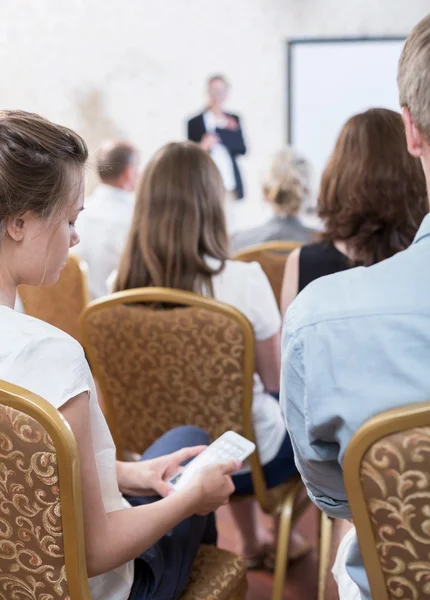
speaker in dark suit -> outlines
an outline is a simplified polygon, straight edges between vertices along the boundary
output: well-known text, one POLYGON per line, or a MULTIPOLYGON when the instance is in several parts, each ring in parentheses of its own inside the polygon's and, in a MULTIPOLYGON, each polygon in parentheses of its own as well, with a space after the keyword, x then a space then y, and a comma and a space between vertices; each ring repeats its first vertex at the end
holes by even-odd
POLYGON ((187 126, 188 139, 200 144, 205 150, 209 151, 222 176, 226 191, 237 199, 242 199, 244 195, 244 187, 240 171, 237 162, 237 157, 246 153, 246 148, 239 117, 221 110, 228 92, 228 85, 226 79, 220 75, 215 75, 208 80, 209 105, 206 110, 189 120, 187 126))

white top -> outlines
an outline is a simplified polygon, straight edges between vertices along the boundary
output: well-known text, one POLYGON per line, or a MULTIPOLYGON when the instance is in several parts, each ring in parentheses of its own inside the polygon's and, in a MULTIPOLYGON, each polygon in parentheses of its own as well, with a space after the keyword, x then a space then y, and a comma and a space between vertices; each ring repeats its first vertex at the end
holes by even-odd
MULTIPOLYGON (((256 341, 263 341, 275 335, 281 328, 281 318, 274 294, 270 284, 260 265, 256 262, 248 263, 237 261, 227 260, 222 272, 212 278, 214 297, 218 300, 236 308, 246 316, 253 327, 256 341)), ((262 464, 266 464, 275 458, 281 446, 286 433, 279 403, 269 394, 265 392, 263 384, 259 376, 255 372, 254 381, 252 415, 256 439, 262 464)), ((216 259, 206 258, 207 264, 214 269, 220 264, 216 259)))
MULTIPOLYGON (((234 191, 236 188, 236 184, 232 160, 231 156, 227 148, 221 143, 220 143, 213 146, 210 152, 212 158, 220 171, 224 184, 225 189, 228 191, 234 191)), ((205 128, 207 133, 216 133, 216 128, 225 128, 226 122, 225 118, 218 119, 212 111, 208 110, 204 112, 203 117, 205 128)))
POLYGON ((346 533, 341 542, 337 552, 335 562, 332 569, 332 572, 338 586, 339 600, 361 600, 362 596, 361 597, 360 589, 357 585, 351 578, 347 570, 346 564, 350 550, 356 537, 356 529, 354 527, 346 533))
POLYGON ((106 184, 101 184, 96 189, 94 193, 86 199, 86 208, 78 218, 76 227, 81 239, 80 243, 72 250, 88 264, 88 271, 90 294, 92 299, 107 295, 106 281, 112 271, 118 267, 120 257, 125 245, 132 219, 134 208, 134 197, 132 193, 106 184))
MULTIPOLYGON (((130 506, 120 493, 117 482, 115 446, 106 422, 98 403, 93 379, 82 348, 79 343, 67 334, 48 324, 32 317, 17 312, 5 306, 0 306, 0 379, 4 380, 32 391, 51 403, 54 407, 59 408, 70 399, 88 390, 90 396, 90 422, 95 458, 104 505, 107 512, 112 512, 130 506)), ((129 597, 134 575, 134 562, 131 562, 105 574, 89 578, 92 600, 125 600, 129 597)))

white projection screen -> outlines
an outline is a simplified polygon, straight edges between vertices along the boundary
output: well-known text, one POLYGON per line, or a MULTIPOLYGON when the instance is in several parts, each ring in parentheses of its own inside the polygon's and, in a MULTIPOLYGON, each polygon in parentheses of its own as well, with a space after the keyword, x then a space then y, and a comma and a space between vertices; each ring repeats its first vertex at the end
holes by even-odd
POLYGON ((394 38, 306 39, 289 40, 287 45, 288 59, 288 141, 311 162, 312 170, 312 179, 313 205, 317 195, 320 177, 325 164, 331 152, 338 133, 345 121, 352 115, 372 107, 384 107, 400 111, 396 81, 398 62, 404 41, 403 36, 394 38))

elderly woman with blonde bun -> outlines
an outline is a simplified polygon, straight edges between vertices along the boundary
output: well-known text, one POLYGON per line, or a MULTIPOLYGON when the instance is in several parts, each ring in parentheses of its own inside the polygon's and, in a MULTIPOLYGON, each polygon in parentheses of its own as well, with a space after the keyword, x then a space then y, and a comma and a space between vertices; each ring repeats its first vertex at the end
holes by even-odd
POLYGON ((232 236, 231 245, 233 251, 265 242, 282 240, 295 241, 305 243, 310 242, 313 236, 313 231, 304 225, 298 216, 303 204, 309 193, 309 166, 306 160, 296 154, 292 147, 286 147, 278 152, 273 158, 271 166, 263 184, 263 192, 265 201, 271 206, 274 214, 267 222, 252 229, 237 232, 232 236))

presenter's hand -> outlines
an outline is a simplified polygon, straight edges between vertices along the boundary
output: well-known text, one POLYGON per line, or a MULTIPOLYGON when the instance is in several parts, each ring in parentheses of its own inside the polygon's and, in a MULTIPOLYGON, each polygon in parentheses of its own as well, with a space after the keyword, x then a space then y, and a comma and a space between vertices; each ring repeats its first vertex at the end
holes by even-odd
POLYGON ((237 119, 233 118, 235 117, 227 116, 226 119, 226 129, 228 129, 234 131, 238 130, 239 127, 237 119))
POLYGON ((219 143, 219 138, 216 134, 210 133, 206 133, 203 137, 200 143, 201 147, 205 150, 207 151, 211 150, 213 146, 219 143))

